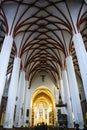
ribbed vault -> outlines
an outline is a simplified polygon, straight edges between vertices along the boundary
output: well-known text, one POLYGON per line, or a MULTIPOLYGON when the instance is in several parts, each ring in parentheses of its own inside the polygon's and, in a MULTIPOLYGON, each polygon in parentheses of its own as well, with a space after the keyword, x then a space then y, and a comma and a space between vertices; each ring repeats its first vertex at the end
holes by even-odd
POLYGON ((58 81, 56 80, 60 78, 60 69, 63 69, 65 66, 65 59, 68 55, 72 55, 73 56, 73 60, 76 71, 76 72, 80 73, 79 72, 78 64, 74 47, 72 40, 73 32, 76 32, 76 26, 78 30, 82 35, 84 40, 85 46, 86 48, 87 46, 87 6, 84 1, 80 0, 75 0, 71 1, 65 0, 13 0, 1 0, 0 5, 0 50, 1 50, 4 38, 6 34, 10 34, 13 36, 14 40, 13 46, 10 58, 7 74, 11 73, 12 71, 14 57, 17 55, 22 59, 21 64, 21 68, 25 70, 26 72, 26 77, 29 81, 29 86, 31 85, 33 77, 37 74, 37 73, 42 72, 48 73, 50 77, 56 85, 58 81), (73 19, 72 8, 76 7, 76 4, 78 4, 76 15, 76 19, 74 22, 73 19), (10 18, 10 13, 13 14, 10 18))

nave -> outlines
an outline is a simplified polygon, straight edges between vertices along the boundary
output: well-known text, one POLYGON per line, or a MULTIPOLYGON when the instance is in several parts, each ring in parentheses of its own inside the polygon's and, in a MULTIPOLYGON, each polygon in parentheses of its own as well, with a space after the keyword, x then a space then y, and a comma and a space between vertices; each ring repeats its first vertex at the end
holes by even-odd
POLYGON ((22 128, 32 128, 39 124, 39 126, 43 122, 51 128, 59 128, 62 126, 68 128, 74 129, 74 124, 79 124, 79 128, 82 130, 85 124, 87 127, 87 0, 0 0, 0 126, 5 129, 22 128))

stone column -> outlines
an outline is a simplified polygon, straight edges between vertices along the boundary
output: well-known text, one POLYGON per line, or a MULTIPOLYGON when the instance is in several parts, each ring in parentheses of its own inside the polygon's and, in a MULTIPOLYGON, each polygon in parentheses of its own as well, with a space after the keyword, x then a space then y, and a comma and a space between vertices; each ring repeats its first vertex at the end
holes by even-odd
POLYGON ((68 75, 69 84, 70 90, 70 92, 72 104, 74 115, 74 119, 76 124, 77 122, 80 126, 80 128, 83 128, 84 123, 83 122, 83 118, 81 106, 80 101, 78 88, 76 79, 75 74, 73 63, 71 55, 70 57, 69 55, 66 59, 66 63, 68 75))
MULTIPOLYGON (((60 79, 60 90, 61 98, 63 102, 64 105, 65 103, 65 99, 64 90, 63 81, 64 80, 60 79)), ((61 108, 62 112, 61 110, 62 114, 66 114, 66 110, 65 107, 63 107, 61 108)))
POLYGON ((16 106, 16 110, 15 121, 15 127, 22 127, 20 126, 24 125, 24 117, 23 119, 24 115, 24 98, 25 94, 24 96, 25 92, 25 72, 23 71, 21 71, 20 76, 18 88, 18 97, 16 106))
POLYGON ((16 57, 14 60, 13 68, 12 73, 10 84, 9 89, 8 95, 8 99, 6 109, 6 115, 4 125, 3 127, 6 128, 12 128, 13 126, 14 113, 16 98, 16 96, 18 84, 19 73, 20 67, 20 60, 21 62, 20 58, 16 57))
POLYGON ((29 108, 27 107, 28 99, 28 94, 29 88, 28 90, 29 83, 30 82, 25 80, 25 91, 24 104, 24 125, 26 126, 30 126, 30 122, 29 118, 30 120, 30 115, 29 113, 29 117, 26 117, 26 111, 28 108, 30 113, 30 107, 29 108), (29 122, 27 125, 26 120, 29 120, 29 122))
POLYGON ((66 110, 67 108, 67 116, 68 124, 68 128, 74 128, 74 123, 72 115, 72 107, 70 97, 70 93, 68 81, 66 69, 62 70, 62 76, 64 89, 65 97, 65 99, 67 106, 66 110))
POLYGON ((24 103, 25 99, 25 72, 23 70, 22 74, 23 72, 23 82, 22 80, 23 84, 22 82, 23 87, 21 95, 22 96, 21 99, 21 108, 23 108, 23 113, 21 117, 22 117, 21 120, 22 118, 21 123, 23 126, 25 124, 24 120, 25 121, 24 119, 25 115, 24 116, 25 112, 24 113, 25 109, 25 101, 24 103))
MULTIPOLYGON (((59 100, 59 89, 56 88, 55 91, 56 89, 55 93, 54 97, 55 95, 55 103, 58 104, 59 100)), ((58 127, 58 107, 56 107, 56 124, 58 127)))
POLYGON ((3 96, 4 87, 3 82, 4 84, 6 77, 5 79, 6 74, 9 61, 9 59, 10 55, 13 42, 13 37, 10 35, 6 36, 5 37, 2 48, 0 55, 0 103, 1 105, 2 94, 3 96))
POLYGON ((73 40, 76 52, 77 57, 80 70, 83 83, 84 90, 86 99, 87 102, 87 56, 86 51, 82 37, 80 33, 77 33, 73 35, 73 40))

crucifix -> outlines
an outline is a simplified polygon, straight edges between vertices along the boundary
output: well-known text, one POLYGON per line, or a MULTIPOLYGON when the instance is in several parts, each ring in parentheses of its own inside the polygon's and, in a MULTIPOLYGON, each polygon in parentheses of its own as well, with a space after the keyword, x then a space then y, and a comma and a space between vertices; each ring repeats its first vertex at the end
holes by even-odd
POLYGON ((45 79, 45 75, 41 75, 42 79, 42 81, 43 83, 45 79))

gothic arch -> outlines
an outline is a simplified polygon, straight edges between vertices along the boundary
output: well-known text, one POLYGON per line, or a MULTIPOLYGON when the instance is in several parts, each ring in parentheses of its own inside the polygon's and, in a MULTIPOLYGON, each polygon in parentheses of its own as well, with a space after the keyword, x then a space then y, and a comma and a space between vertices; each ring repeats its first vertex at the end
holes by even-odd
POLYGON ((33 126, 37 124, 39 124, 43 122, 48 123, 46 124, 54 126, 55 124, 55 102, 54 97, 52 93, 48 88, 44 86, 41 86, 37 88, 32 95, 31 102, 30 118, 30 125, 33 126), (35 114, 35 110, 36 112, 36 117, 35 114), (43 106, 41 109, 41 105, 43 106), (43 116, 44 113, 44 118, 43 116))

